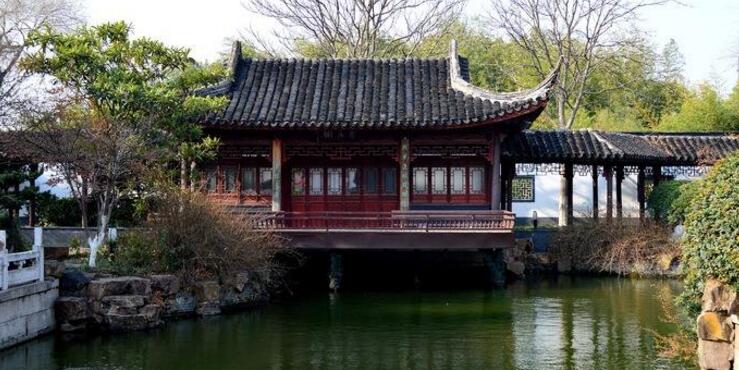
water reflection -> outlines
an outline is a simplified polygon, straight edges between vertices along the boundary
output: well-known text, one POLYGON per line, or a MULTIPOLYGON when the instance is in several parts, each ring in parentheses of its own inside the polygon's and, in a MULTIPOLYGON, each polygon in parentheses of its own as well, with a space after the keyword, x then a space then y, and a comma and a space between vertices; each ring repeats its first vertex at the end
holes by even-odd
POLYGON ((672 283, 664 281, 636 281, 612 279, 564 279, 534 284, 519 284, 504 291, 475 291, 444 293, 344 293, 334 296, 325 295, 272 305, 261 312, 179 322, 160 330, 117 336, 106 336, 69 342, 53 336, 0 353, 0 369, 361 369, 673 369, 679 367, 657 357, 650 331, 665 333, 673 329, 659 320, 659 295, 672 294, 675 288, 672 283))

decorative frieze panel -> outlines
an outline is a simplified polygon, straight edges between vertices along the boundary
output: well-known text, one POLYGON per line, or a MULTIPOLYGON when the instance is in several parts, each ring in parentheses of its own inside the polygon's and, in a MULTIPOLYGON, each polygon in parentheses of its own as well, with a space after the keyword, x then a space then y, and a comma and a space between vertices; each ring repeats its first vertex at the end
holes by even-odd
POLYGON ((672 166, 668 167, 662 167, 661 172, 662 176, 671 176, 698 177, 702 177, 709 171, 710 167, 706 166, 672 166))
POLYGON ((285 149, 288 157, 327 157, 335 160, 348 159, 355 157, 397 157, 398 153, 398 146, 390 145, 358 145, 354 146, 338 145, 293 145, 287 144, 285 149))
POLYGON ((270 147, 266 145, 221 145, 218 149, 218 157, 221 159, 235 160, 247 158, 265 158, 270 159, 271 155, 270 147))
POLYGON ((422 157, 440 157, 444 158, 465 157, 473 157, 475 156, 486 157, 490 149, 489 145, 413 145, 411 150, 413 158, 422 157))

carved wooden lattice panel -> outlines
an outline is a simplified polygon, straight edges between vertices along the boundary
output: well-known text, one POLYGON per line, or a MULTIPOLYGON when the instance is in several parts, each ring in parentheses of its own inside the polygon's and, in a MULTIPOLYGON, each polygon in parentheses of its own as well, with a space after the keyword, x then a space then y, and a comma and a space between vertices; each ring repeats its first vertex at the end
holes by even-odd
POLYGON ((517 176, 512 179, 511 186, 512 200, 515 202, 535 202, 535 176, 517 176))
POLYGON ((270 147, 265 145, 221 145, 218 149, 218 157, 222 159, 231 159, 254 158, 270 158, 271 154, 270 147))
POLYGON ((486 156, 490 150, 488 145, 414 145, 411 149, 413 157, 455 157, 486 156))
POLYGON ((286 145, 286 152, 288 157, 327 157, 333 159, 349 159, 355 157, 397 157, 398 153, 398 146, 388 145, 375 145, 353 146, 325 145, 318 146, 316 145, 286 145))

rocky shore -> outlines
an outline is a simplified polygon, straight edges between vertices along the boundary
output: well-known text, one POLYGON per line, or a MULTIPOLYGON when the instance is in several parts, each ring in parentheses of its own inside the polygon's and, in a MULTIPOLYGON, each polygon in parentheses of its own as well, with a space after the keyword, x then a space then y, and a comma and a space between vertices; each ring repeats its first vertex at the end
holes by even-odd
POLYGON ((66 269, 60 276, 59 297, 55 304, 56 323, 61 332, 99 331, 104 332, 121 332, 139 330, 161 326, 168 321, 189 317, 217 315, 229 311, 245 310, 265 303, 269 297, 268 292, 245 271, 229 277, 217 280, 201 281, 188 285, 183 284, 182 279, 174 275, 129 276, 111 276, 66 269))

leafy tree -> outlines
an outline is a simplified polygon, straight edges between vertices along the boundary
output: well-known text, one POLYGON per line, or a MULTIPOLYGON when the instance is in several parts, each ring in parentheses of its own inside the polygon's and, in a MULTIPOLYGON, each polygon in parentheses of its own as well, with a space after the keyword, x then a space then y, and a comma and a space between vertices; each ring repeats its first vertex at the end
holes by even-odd
POLYGON ((739 194, 739 179, 736 175, 739 171, 739 154, 735 154, 718 162, 699 184, 685 218, 685 238, 683 244, 683 265, 685 288, 680 300, 690 317, 694 317, 700 311, 700 301, 704 283, 711 278, 716 278, 739 290, 739 271, 736 267, 739 263, 739 194))
POLYGON ((121 22, 81 28, 71 33, 63 33, 48 29, 33 33, 29 38, 29 43, 38 50, 24 59, 22 64, 27 71, 52 76, 63 89, 64 96, 71 96, 70 104, 60 104, 51 115, 36 121, 34 129, 48 133, 49 145, 38 144, 51 162, 57 161, 67 165, 69 170, 66 180, 73 182, 81 177, 85 178, 96 200, 98 216, 96 237, 90 241, 90 265, 94 266, 97 247, 103 243, 115 204, 139 180, 142 173, 154 163, 173 159, 180 142, 197 140, 199 133, 195 118, 222 105, 223 100, 192 94, 198 84, 212 81, 210 73, 191 68, 192 63, 185 49, 167 47, 160 42, 144 38, 131 39, 131 26, 121 22), (63 153, 56 146, 52 136, 64 138, 63 153))
POLYGON ((10 251, 23 249, 25 243, 23 241, 20 234, 19 214, 21 209, 24 205, 28 206, 29 216, 32 220, 35 215, 34 207, 29 206, 36 201, 40 195, 39 188, 35 185, 35 181, 41 174, 37 165, 26 163, 10 157, 4 157, 0 162, 0 208, 4 213, 3 223, 0 227, 8 232, 8 248, 10 251))
POLYGON ((707 84, 701 84, 697 91, 688 93, 678 112, 670 113, 656 128, 661 131, 719 131, 730 130, 736 127, 737 121, 737 116, 722 99, 718 92, 714 88, 707 84))

